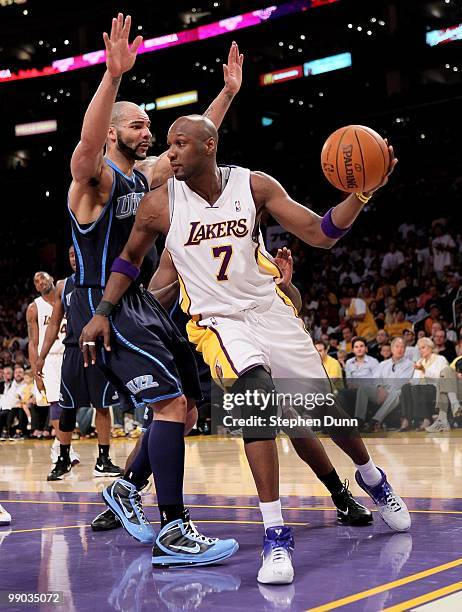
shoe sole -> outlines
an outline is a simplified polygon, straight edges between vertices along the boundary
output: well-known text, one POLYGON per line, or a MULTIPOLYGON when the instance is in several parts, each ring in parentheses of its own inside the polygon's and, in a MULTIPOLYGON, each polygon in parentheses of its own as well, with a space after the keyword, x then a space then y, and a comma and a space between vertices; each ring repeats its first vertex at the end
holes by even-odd
POLYGON ((102 492, 102 496, 104 501, 108 507, 112 510, 117 517, 127 533, 129 535, 138 542, 144 544, 148 544, 152 545, 155 540, 155 535, 148 541, 144 541, 140 539, 131 533, 126 526, 124 522, 124 517, 120 514, 120 508, 114 502, 111 497, 107 492, 105 488, 102 492))
POLYGON ((282 578, 284 577, 276 578, 272 579, 274 580, 270 580, 266 581, 262 580, 257 576, 257 582, 261 584, 267 584, 271 585, 280 584, 290 584, 293 582, 294 578, 294 574, 292 572, 292 577, 282 578))
POLYGON ((68 472, 59 478, 55 478, 51 479, 47 477, 47 482, 58 482, 64 480, 68 477, 71 472, 71 470, 68 471, 70 472, 68 472))
POLYGON ((0 519, 0 526, 7 526, 11 524, 11 520, 9 521, 1 521, 0 519))
POLYGON ((109 531, 114 530, 122 527, 122 525, 120 521, 119 521, 111 527, 95 526, 91 523, 91 528, 93 532, 109 531))
POLYGON ((235 554, 240 549, 237 542, 234 547, 229 551, 221 555, 217 555, 216 557, 205 560, 197 560, 191 557, 191 560, 183 559, 175 561, 175 557, 167 555, 160 557, 152 557, 152 563, 153 567, 172 567, 170 566, 179 567, 204 566, 214 564, 224 560, 235 554))
POLYGON ((96 470, 93 471, 93 476, 96 477, 102 477, 119 478, 123 477, 123 473, 117 472, 109 472, 111 473, 104 472, 100 472, 96 470))
POLYGON ((352 520, 346 517, 341 516, 343 517, 338 516, 337 518, 338 522, 342 524, 342 525, 353 526, 363 526, 370 525, 373 521, 373 517, 372 515, 369 517, 365 517, 360 519, 354 520, 352 520))

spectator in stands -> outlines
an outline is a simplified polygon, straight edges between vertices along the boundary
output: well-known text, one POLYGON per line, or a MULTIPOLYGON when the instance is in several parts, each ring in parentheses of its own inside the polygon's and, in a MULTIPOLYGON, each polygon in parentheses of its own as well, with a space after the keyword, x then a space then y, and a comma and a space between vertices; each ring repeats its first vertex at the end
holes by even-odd
POLYGON ((432 327, 435 322, 440 322, 442 325, 442 320, 441 311, 437 303, 431 303, 429 306, 429 310, 430 314, 424 321, 424 328, 426 335, 430 336, 432 333, 432 327))
POLYGON ((11 366, 2 367, 2 380, 0 384, 0 439, 7 439, 9 436, 7 426, 9 410, 8 406, 8 402, 5 402, 4 399, 13 383, 13 369, 11 366))
POLYGON ((380 349, 380 353, 378 359, 379 364, 383 361, 387 360, 391 357, 392 353, 391 348, 391 343, 387 342, 382 345, 380 349))
POLYGON ((12 384, 8 390, 2 397, 2 403, 3 409, 8 410, 7 427, 10 439, 23 439, 25 433, 27 429, 27 425, 28 421, 26 413, 23 409, 21 403, 21 394, 25 387, 24 376, 24 369, 17 365, 14 369, 12 384))
POLYGON ((381 348, 384 344, 389 344, 389 337, 387 332, 383 329, 379 329, 377 332, 374 340, 368 344, 368 354, 378 360, 380 356, 381 348))
POLYGON ((365 301, 360 298, 351 297, 348 293, 344 293, 341 298, 342 305, 345 309, 345 313, 344 322, 351 322, 355 332, 358 336, 365 337, 367 341, 371 341, 375 336, 378 330, 374 319, 365 301))
MULTIPOLYGON (((339 349, 344 351, 348 354, 352 353, 352 347, 353 333, 352 329, 348 324, 342 328, 342 340, 339 345, 339 349)), ((339 361, 341 359, 338 357, 339 361)))
POLYGON ((433 331, 432 337, 435 347, 435 353, 443 356, 450 363, 457 357, 456 352, 453 344, 447 340, 445 329, 441 329, 433 331))
POLYGON ((369 399, 380 407, 372 418, 371 429, 376 432, 382 428, 383 422, 387 417, 398 405, 402 386, 413 376, 414 368, 414 363, 405 357, 405 344, 402 337, 395 337, 391 343, 391 358, 383 361, 375 368, 373 378, 370 385, 360 386, 357 392, 355 412, 355 416, 365 423, 369 399))
POLYGON ((395 322, 387 325, 385 325, 385 330, 391 338, 402 336, 405 330, 409 330, 413 327, 411 322, 405 319, 405 312, 401 309, 397 309, 395 317, 395 322))
POLYGON ((346 377, 349 387, 356 386, 354 382, 350 385, 350 381, 361 379, 370 379, 374 377, 374 372, 378 365, 378 361, 367 354, 367 341, 365 337, 356 336, 352 342, 352 348, 354 356, 346 361, 345 372, 346 377))
POLYGON ((433 342, 430 338, 424 337, 418 340, 417 345, 420 352, 420 359, 414 364, 413 385, 405 385, 402 390, 402 417, 401 430, 406 431, 414 424, 417 430, 422 431, 431 425, 431 416, 435 409, 437 394, 438 383, 440 376, 442 370, 449 365, 446 359, 442 356, 435 353, 435 346, 433 342))
POLYGON ((333 384, 335 389, 339 390, 344 387, 343 380, 343 373, 341 365, 338 360, 328 355, 327 351, 327 347, 325 343, 321 341, 315 342, 315 346, 318 351, 320 355, 323 366, 328 376, 331 380, 333 384))
POLYGON ((336 333, 336 328, 329 325, 328 317, 324 317, 320 319, 319 325, 315 325, 313 334, 314 340, 321 340, 323 334, 330 335, 336 333))
POLYGON ((404 257, 403 253, 396 248, 396 244, 394 242, 390 242, 389 251, 385 254, 382 260, 381 272, 384 277, 390 277, 397 268, 404 263, 404 257))
POLYGON ((453 239, 447 231, 439 224, 434 225, 434 238, 432 241, 433 268, 438 277, 441 278, 446 268, 452 266, 456 249, 456 245, 453 239))
POLYGON ((419 308, 417 304, 417 297, 411 297, 405 301, 405 311, 406 313, 405 318, 413 324, 414 324, 426 318, 428 315, 424 308, 419 308))
POLYGON ((423 238, 419 238, 417 244, 417 248, 415 249, 417 268, 418 266, 419 276, 420 278, 425 277, 429 275, 433 269, 433 259, 431 249, 429 245, 429 241, 423 238))
POLYGON ((462 356, 462 327, 459 331, 459 338, 456 345, 455 346, 455 350, 458 357, 461 356, 462 356))
POLYGON ((437 392, 436 407, 437 417, 432 425, 426 427, 426 431, 430 433, 438 433, 447 432, 451 430, 447 414, 450 405, 454 418, 462 415, 461 405, 462 399, 462 387, 458 379, 462 380, 462 360, 456 360, 450 367, 446 367, 441 370, 440 379, 438 382, 437 392))
POLYGON ((412 329, 404 330, 403 337, 405 344, 405 357, 409 359, 414 363, 419 359, 420 353, 417 346, 415 346, 415 333, 412 329))

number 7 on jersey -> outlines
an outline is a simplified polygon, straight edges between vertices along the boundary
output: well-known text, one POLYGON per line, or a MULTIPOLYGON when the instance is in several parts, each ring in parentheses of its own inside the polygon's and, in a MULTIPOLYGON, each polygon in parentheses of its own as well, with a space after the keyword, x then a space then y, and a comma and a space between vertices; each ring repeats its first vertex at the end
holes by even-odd
POLYGON ((219 246, 212 247, 212 252, 215 259, 222 257, 222 261, 217 276, 216 274, 217 281, 227 281, 228 279, 227 271, 230 261, 232 254, 232 245, 223 245, 219 246))

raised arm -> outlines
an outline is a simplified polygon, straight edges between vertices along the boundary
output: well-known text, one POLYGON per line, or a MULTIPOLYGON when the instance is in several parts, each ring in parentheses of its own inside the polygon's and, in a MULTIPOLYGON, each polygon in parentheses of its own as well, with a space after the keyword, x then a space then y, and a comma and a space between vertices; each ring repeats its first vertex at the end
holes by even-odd
POLYGON ((110 186, 112 176, 103 160, 103 151, 107 138, 112 110, 123 73, 131 69, 135 62, 137 50, 142 41, 142 36, 137 36, 130 48, 128 41, 131 23, 131 16, 125 17, 120 13, 112 21, 111 35, 103 34, 106 51, 106 61, 107 69, 98 88, 89 105, 84 117, 80 140, 73 154, 71 161, 71 172, 74 181, 78 183, 87 183, 91 181, 103 181, 100 189, 104 190, 106 182, 110 186))
POLYGON ((62 294, 65 282, 64 280, 59 280, 56 287, 55 300, 52 312, 46 331, 42 347, 36 363, 36 371, 34 372, 38 377, 43 378, 43 369, 46 358, 52 346, 57 339, 64 316, 64 307, 62 303, 62 294))
MULTIPOLYGON (((203 114, 211 120, 218 130, 234 98, 239 91, 242 83, 242 69, 244 58, 243 54, 239 54, 239 49, 237 43, 233 41, 229 51, 227 64, 223 64, 224 81, 224 85, 222 89, 203 114)), ((164 183, 173 175, 166 151, 159 158, 152 158, 142 162, 137 163, 136 167, 145 173, 152 188, 154 188, 164 183)))
POLYGON ((105 349, 110 351, 110 328, 108 318, 112 310, 136 278, 145 256, 152 247, 159 233, 167 234, 169 226, 167 184, 149 193, 141 200, 129 238, 123 250, 112 266, 112 270, 121 270, 111 272, 104 293, 92 319, 83 329, 80 338, 80 345, 84 355, 84 366, 88 366, 90 356, 92 365, 96 360, 96 352, 95 345, 97 337, 102 337, 105 349))
POLYGON ((268 211, 278 222, 283 227, 309 245, 322 248, 331 248, 341 236, 347 232, 373 193, 388 182, 388 178, 396 166, 397 160, 394 156, 393 148, 389 145, 390 159, 390 165, 387 173, 380 184, 373 191, 363 194, 351 194, 322 217, 292 199, 278 181, 262 172, 251 172, 251 186, 257 208, 268 211))
POLYGON ((165 308, 169 308, 178 297, 179 293, 179 283, 177 273, 167 249, 164 249, 160 258, 159 265, 150 282, 148 289, 161 304, 165 308))

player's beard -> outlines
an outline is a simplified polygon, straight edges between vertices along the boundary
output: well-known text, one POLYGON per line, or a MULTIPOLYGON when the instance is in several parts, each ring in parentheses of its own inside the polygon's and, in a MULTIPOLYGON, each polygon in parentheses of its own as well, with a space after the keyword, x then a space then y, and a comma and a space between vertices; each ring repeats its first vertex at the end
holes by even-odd
POLYGON ((117 146, 121 153, 128 159, 137 161, 146 159, 147 152, 142 154, 137 152, 137 148, 125 142, 121 136, 120 132, 117 132, 117 146))

